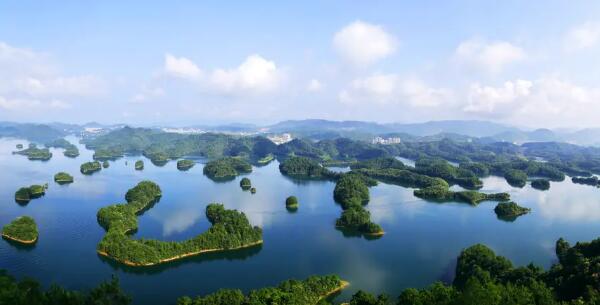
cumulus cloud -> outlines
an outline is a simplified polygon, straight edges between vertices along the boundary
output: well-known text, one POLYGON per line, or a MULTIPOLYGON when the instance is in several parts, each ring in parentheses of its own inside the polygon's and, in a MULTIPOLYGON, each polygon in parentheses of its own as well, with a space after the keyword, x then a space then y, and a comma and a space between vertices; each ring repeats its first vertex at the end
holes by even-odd
POLYGON ((355 79, 344 89, 339 94, 339 100, 343 103, 374 103, 382 105, 391 104, 406 104, 418 107, 423 107, 436 106, 451 98, 451 94, 450 90, 441 88, 432 88, 422 81, 415 78, 408 78, 404 79, 395 74, 377 74, 364 78, 355 79))
POLYGON ((319 80, 315 79, 311 79, 308 83, 306 89, 307 91, 312 92, 317 92, 322 90, 323 86, 319 80))
POLYGON ((184 57, 176 57, 170 54, 166 54, 164 68, 166 73, 172 76, 186 79, 193 80, 199 79, 202 74, 201 70, 198 67, 194 62, 184 57))
POLYGON ((102 79, 92 75, 65 76, 61 74, 55 64, 48 55, 23 48, 16 47, 0 42, 0 107, 7 110, 21 111, 29 111, 33 108, 39 109, 50 108, 65 109, 70 107, 70 103, 62 99, 69 98, 78 98, 101 96, 106 90, 106 85, 102 79))
POLYGON ((584 49, 592 48, 600 42, 600 22, 587 22, 574 27, 568 31, 565 37, 564 42, 564 46, 565 50, 570 51, 576 51, 584 49))
POLYGON ((475 114, 479 117, 484 116, 508 121, 519 124, 550 127, 563 126, 590 126, 597 125, 597 115, 600 111, 600 88, 580 86, 568 81, 554 77, 544 77, 533 81, 523 80, 507 81, 501 86, 497 87, 475 84, 470 87, 467 94, 468 103, 463 110, 469 113, 475 114))
POLYGON ((203 73, 197 65, 187 58, 179 58, 169 55, 165 56, 165 71, 171 75, 189 80, 199 85, 202 89, 219 94, 230 95, 250 94, 255 93, 259 94, 271 92, 277 90, 282 80, 283 76, 280 70, 274 62, 266 59, 259 55, 255 54, 247 57, 238 67, 229 69, 218 68, 209 73, 203 73))
POLYGON ((375 25, 360 21, 356 21, 343 28, 334 35, 333 41, 333 45, 336 51, 347 61, 357 66, 366 66, 378 61, 392 54, 396 49, 398 44, 396 38, 387 32, 379 25, 375 25))
POLYGON ((501 72, 508 65, 521 61, 526 58, 526 54, 523 49, 508 42, 504 41, 488 42, 478 39, 470 39, 459 44, 455 51, 455 57, 458 62, 474 68, 494 74, 501 72))

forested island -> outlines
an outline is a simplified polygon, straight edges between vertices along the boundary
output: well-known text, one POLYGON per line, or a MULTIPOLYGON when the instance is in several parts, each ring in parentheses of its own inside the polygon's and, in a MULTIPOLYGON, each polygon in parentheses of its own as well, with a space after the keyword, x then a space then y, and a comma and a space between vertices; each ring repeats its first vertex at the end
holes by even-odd
POLYGON ((44 195, 46 190, 48 187, 47 183, 43 185, 32 185, 28 187, 22 187, 18 189, 15 193, 15 201, 19 203, 23 203, 23 204, 27 203, 32 199, 38 198, 44 195))
POLYGON ((519 206, 517 203, 511 201, 509 202, 501 202, 496 206, 494 210, 498 218, 503 220, 510 221, 514 221, 518 217, 525 214, 530 213, 531 209, 519 206))
POLYGON ((600 178, 599 180, 597 176, 593 176, 589 177, 572 177, 572 181, 573 183, 589 185, 593 186, 600 187, 600 178))
POLYGON ((189 240, 174 242, 146 239, 133 239, 129 234, 137 229, 137 215, 150 208, 158 201, 162 193, 158 185, 150 181, 143 181, 128 191, 125 197, 127 203, 114 205, 102 208, 98 211, 97 218, 99 223, 107 232, 97 246, 98 253, 130 266, 149 266, 172 261, 204 253, 220 251, 229 251, 262 244, 262 229, 251 225, 244 214, 235 210, 226 210, 222 204, 211 203, 206 208, 206 216, 212 225, 208 230, 189 240))
POLYGON ((196 163, 192 160, 187 159, 177 160, 177 169, 181 170, 183 171, 188 170, 194 166, 195 164, 196 163))
POLYGON ((46 143, 45 145, 46 147, 63 148, 64 150, 63 154, 67 157, 72 158, 79 156, 79 151, 77 147, 78 146, 76 146, 65 139, 61 138, 62 139, 57 139, 51 142, 46 143))
POLYGON ((240 187, 244 190, 250 190, 252 186, 251 180, 249 178, 245 177, 240 180, 240 187))
POLYGON ((25 149, 14 152, 13 153, 13 154, 24 155, 30 160, 37 160, 46 161, 51 159, 52 158, 52 154, 49 150, 48 148, 39 148, 34 144, 29 144, 29 147, 25 149))
POLYGON ((203 173, 210 178, 215 180, 228 179, 232 179, 239 175, 244 173, 248 173, 252 172, 252 168, 251 164, 244 160, 239 158, 229 157, 208 162, 203 169, 203 173))
POLYGON ((109 167, 110 165, 108 161, 106 160, 105 159, 102 163, 102 168, 106 168, 105 169, 109 167))
POLYGON ((82 164, 80 167, 80 172, 85 175, 90 175, 96 172, 101 170, 102 167, 99 161, 90 161, 92 162, 87 162, 82 164))
POLYGON ((63 184, 68 184, 74 182, 74 177, 69 174, 65 172, 58 172, 60 173, 55 174, 54 179, 55 182, 62 185, 63 184))
POLYGON ((288 196, 290 197, 287 197, 285 202, 287 210, 297 210, 299 206, 298 200, 297 197, 293 196, 288 196))
POLYGON ((223 289, 211 294, 193 299, 189 297, 182 297, 177 300, 177 305, 256 305, 279 304, 284 305, 289 304, 316 305, 329 296, 347 287, 349 283, 342 280, 337 276, 333 275, 326 276, 312 276, 302 281, 296 280, 287 280, 274 287, 267 287, 251 291, 245 296, 241 290, 233 289, 223 289))
POLYGON ((550 189, 550 181, 547 179, 535 179, 531 181, 531 186, 536 189, 541 190, 546 190, 550 189))
POLYGON ((136 171, 137 170, 143 170, 144 168, 144 164, 143 160, 137 160, 134 165, 136 171))
POLYGON ((37 226, 33 218, 26 216, 22 216, 16 218, 10 223, 4 226, 2 230, 2 237, 22 244, 32 244, 36 242, 39 234, 37 226))

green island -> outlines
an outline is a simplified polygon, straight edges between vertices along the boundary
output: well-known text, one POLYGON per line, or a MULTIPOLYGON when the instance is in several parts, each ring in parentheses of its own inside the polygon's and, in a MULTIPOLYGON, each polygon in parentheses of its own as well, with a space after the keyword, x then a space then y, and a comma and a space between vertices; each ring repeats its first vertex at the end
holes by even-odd
POLYGON ((19 143, 20 144, 16 144, 16 149, 23 149, 24 145, 23 147, 23 144, 19 143))
POLYGON ((74 182, 74 177, 69 174, 65 172, 60 172, 56 174, 55 173, 54 180, 55 182, 62 185, 65 184, 69 184, 74 182))
POLYGON ((194 166, 195 165, 195 161, 187 159, 177 160, 177 169, 183 171, 188 170, 194 166))
POLYGON ((244 190, 250 190, 252 186, 251 181, 249 178, 245 177, 240 180, 240 187, 244 190))
POLYGON ((193 299, 187 296, 179 298, 176 305, 243 305, 290 304, 315 305, 332 295, 339 292, 349 286, 348 282, 341 280, 337 275, 327 275, 325 276, 312 276, 304 280, 296 280, 292 279, 281 282, 277 287, 267 287, 251 291, 245 296, 241 290, 233 289, 221 289, 214 293, 207 295, 197 297, 193 299))
POLYGON ((297 210, 299 206, 298 199, 294 196, 290 196, 288 197, 287 197, 285 202, 287 210, 297 210))
POLYGON ((251 225, 244 214, 235 210, 226 210, 222 204, 211 203, 206 208, 206 216, 212 225, 207 231, 188 240, 177 242, 164 241, 149 239, 134 239, 128 234, 137 230, 137 216, 144 211, 152 207, 160 198, 162 193, 158 185, 150 181, 143 181, 126 192, 125 198, 127 203, 108 206, 100 209, 97 214, 98 223, 107 231, 97 247, 97 252, 101 255, 108 257, 126 265, 137 267, 155 265, 205 253, 223 251, 230 251, 254 246, 262 244, 262 229, 251 225))
POLYGON ((137 160, 134 165, 136 171, 137 170, 143 170, 144 168, 144 164, 143 160, 137 160))
MULTIPOLYGON (((93 159, 96 160, 100 161, 115 160, 124 156, 124 155, 123 151, 117 148, 100 148, 94 150, 93 159)), ((88 148, 90 148, 89 145, 88 148)))
POLYGON ((343 175, 336 183, 334 190, 334 198, 342 207, 343 211, 340 216, 336 221, 335 225, 339 228, 353 230, 368 236, 382 236, 384 232, 380 225, 372 222, 370 218, 370 213, 362 206, 368 202, 370 197, 368 187, 368 185, 373 185, 374 181, 367 179, 361 175, 350 172, 343 175))
POLYGON ((255 194, 257 191, 255 187, 251 187, 250 190, 251 194, 255 194))
POLYGON ((211 161, 206 164, 203 169, 203 173, 210 178, 214 180, 228 179, 232 179, 239 175, 243 173, 248 173, 252 172, 252 168, 251 164, 244 160, 240 158, 230 157, 220 159, 211 161))
POLYGON ((512 186, 521 188, 525 186, 527 181, 528 176, 527 175, 524 171, 516 169, 512 169, 510 170, 509 170, 504 173, 504 177, 508 183, 512 186))
POLYGON ((519 216, 524 215, 530 212, 532 210, 529 208, 521 207, 516 203, 511 201, 509 202, 501 202, 494 208, 494 212, 495 212, 498 218, 507 221, 512 221, 516 220, 519 216))
POLYGON ((279 166, 280 172, 285 175, 295 177, 301 178, 324 179, 328 179, 336 176, 337 175, 324 167, 316 161, 312 159, 305 157, 294 157, 296 156, 285 159, 279 166))
POLYGON ((36 224, 33 218, 26 216, 22 216, 16 218, 10 223, 4 226, 2 230, 2 237, 6 239, 11 240, 23 244, 32 244, 36 242, 38 238, 38 229, 36 224))
POLYGON ((535 179, 531 181, 531 186, 536 189, 541 190, 546 190, 550 189, 550 181, 547 179, 535 179))
POLYGON ((27 203, 32 199, 38 198, 43 196, 48 187, 47 183, 43 185, 32 185, 28 187, 22 187, 18 189, 15 193, 15 201, 19 203, 27 203))
POLYGON ((51 159, 52 158, 52 154, 49 150, 48 148, 39 148, 34 144, 29 144, 29 147, 25 149, 14 152, 13 153, 13 154, 24 155, 30 160, 37 160, 46 161, 51 159))
POLYGON ((106 169, 107 168, 111 165, 110 164, 107 160, 104 160, 102 163, 102 167, 106 169))
POLYGON ((82 164, 80 167, 80 172, 85 175, 90 175, 101 170, 102 167, 99 161, 90 161, 92 162, 87 162, 82 164))
POLYGON ((600 187, 600 178, 599 180, 597 176, 593 176, 589 177, 572 177, 572 182, 578 184, 590 185, 593 186, 600 187))
POLYGON ((70 158, 74 158, 79 156, 79 151, 77 147, 78 146, 76 146, 65 139, 64 138, 60 138, 45 144, 46 147, 63 148, 64 150, 63 155, 70 158))
POLYGON ((144 153, 143 155, 149 159, 153 165, 161 167, 167 164, 169 160, 169 156, 165 153, 161 152, 154 152, 150 153, 144 153))

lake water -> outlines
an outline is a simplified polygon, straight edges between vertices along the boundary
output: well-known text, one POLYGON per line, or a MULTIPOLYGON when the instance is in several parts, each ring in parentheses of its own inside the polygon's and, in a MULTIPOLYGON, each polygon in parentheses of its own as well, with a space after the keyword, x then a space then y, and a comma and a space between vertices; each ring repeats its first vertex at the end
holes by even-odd
POLYGON ((134 161, 143 157, 127 157, 111 163, 109 168, 87 177, 79 173, 79 164, 92 159, 92 152, 79 145, 81 155, 75 159, 65 158, 60 149, 53 150, 54 156, 49 162, 29 161, 26 157, 11 154, 19 140, 0 138, 0 224, 4 225, 19 215, 30 215, 37 221, 40 233, 39 242, 32 248, 21 248, 0 240, 0 267, 17 277, 30 276, 47 285, 57 283, 71 289, 89 289, 116 273, 124 290, 133 296, 135 304, 173 304, 179 296, 205 294, 227 287, 247 290, 273 285, 290 278, 302 279, 314 274, 338 274, 352 285, 336 298, 336 302, 347 300, 358 288, 377 293, 385 292, 395 297, 406 287, 423 287, 437 280, 451 281, 457 256, 463 248, 482 242, 520 266, 532 262, 547 268, 555 261, 554 243, 561 236, 572 242, 595 239, 600 233, 600 189, 571 183, 569 178, 562 183, 552 183, 550 191, 537 191, 528 186, 521 189, 511 187, 500 177, 485 178, 483 192, 507 191, 521 205, 532 208, 532 213, 511 222, 499 221, 493 211, 495 203, 485 202, 476 207, 460 203, 430 203, 412 196, 413 189, 384 184, 370 188, 371 200, 367 207, 374 221, 382 225, 386 233, 381 239, 372 240, 345 235, 333 227, 341 210, 332 197, 334 184, 330 182, 293 180, 280 175, 277 161, 255 169, 248 176, 258 191, 253 195, 239 188, 240 176, 231 182, 217 183, 203 176, 201 163, 186 172, 177 171, 175 161, 158 168, 145 159, 144 171, 134 171, 134 161), (134 236, 167 240, 185 240, 210 227, 204 213, 207 203, 222 202, 226 207, 244 211, 252 223, 264 229, 264 246, 225 254, 211 254, 151 268, 135 269, 124 267, 97 255, 95 249, 105 231, 97 224, 96 213, 100 207, 124 202, 124 193, 144 178, 157 182, 163 190, 162 199, 151 209, 139 217, 139 230, 134 236), (20 187, 36 183, 49 183, 48 194, 23 206, 14 202, 14 192, 20 187), (65 170, 75 177, 74 184, 59 186, 53 182, 53 174, 65 170), (296 213, 286 211, 284 201, 289 194, 297 196, 301 205, 296 213))

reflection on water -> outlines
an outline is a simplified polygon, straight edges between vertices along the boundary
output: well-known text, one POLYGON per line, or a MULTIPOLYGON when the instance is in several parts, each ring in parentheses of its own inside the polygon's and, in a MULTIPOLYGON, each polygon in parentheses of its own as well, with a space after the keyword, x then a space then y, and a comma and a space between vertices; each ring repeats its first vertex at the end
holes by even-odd
MULTIPOLYGON (((533 262, 547 268, 555 261, 554 242, 562 236, 570 241, 591 240, 600 232, 600 189, 571 183, 568 178, 563 182, 552 182, 549 191, 537 191, 528 185, 523 188, 513 188, 501 177, 484 177, 483 192, 508 192, 519 205, 531 208, 532 212, 511 222, 499 221, 494 212, 495 202, 484 202, 475 207, 462 203, 436 203, 424 201, 413 196, 413 189, 382 183, 370 189, 371 200, 367 206, 375 222, 380 223, 387 234, 377 239, 355 238, 356 232, 337 231, 334 224, 342 209, 333 200, 334 183, 330 181, 310 181, 285 177, 279 173, 277 161, 255 168, 248 176, 258 193, 243 192, 239 185, 240 177, 219 184, 204 176, 202 161, 188 171, 178 171, 174 161, 157 167, 141 156, 133 156, 110 162, 110 167, 88 177, 79 172, 80 164, 92 159, 93 153, 78 143, 76 137, 69 140, 79 146, 81 155, 74 159, 64 158, 61 149, 52 149, 54 156, 47 162, 33 162, 12 153, 17 143, 28 144, 24 141, 0 138, 0 205, 0 226, 19 216, 28 215, 35 218, 41 234, 35 247, 27 249, 0 240, 0 266, 18 277, 32 276, 46 284, 57 283, 73 289, 87 289, 117 273, 125 290, 133 295, 136 304, 172 304, 178 296, 210 293, 225 287, 245 290, 274 285, 288 278, 302 279, 314 274, 338 274, 353 284, 337 298, 336 302, 347 300, 358 288, 396 296, 404 287, 424 287, 437 280, 451 281, 456 257, 462 249, 476 243, 484 243, 521 266, 533 262), (105 232, 97 223, 96 214, 101 207, 124 202, 124 193, 144 178, 158 182, 163 192, 161 200, 138 217, 139 228, 134 237, 177 241, 191 238, 211 227, 204 213, 207 204, 217 202, 245 213, 252 224, 264 228, 264 244, 260 247, 225 253, 212 253, 150 268, 129 268, 97 255, 95 249, 105 232), (47 194, 24 207, 14 202, 14 192, 21 186, 49 182, 47 194), (74 176, 75 183, 61 186, 53 183, 53 174, 65 170, 74 176), (291 214, 286 208, 285 199, 292 194, 299 199, 299 209, 291 214), (144 171, 135 171, 133 165, 136 159, 145 159, 144 171)), ((400 158, 408 166, 415 162, 400 158)))

